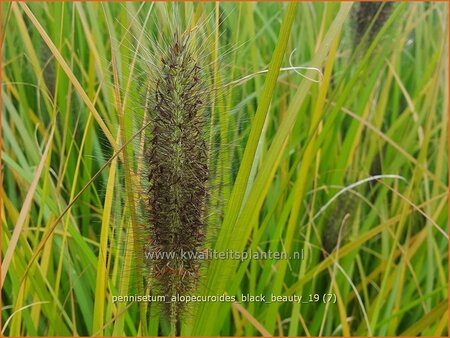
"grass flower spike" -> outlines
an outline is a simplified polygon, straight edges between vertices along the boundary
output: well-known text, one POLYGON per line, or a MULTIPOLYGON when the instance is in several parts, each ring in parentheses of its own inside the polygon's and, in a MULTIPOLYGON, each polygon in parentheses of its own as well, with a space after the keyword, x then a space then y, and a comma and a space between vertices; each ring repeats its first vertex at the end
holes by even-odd
MULTIPOLYGON (((191 46, 190 35, 175 33, 167 50, 161 56, 159 65, 152 82, 151 94, 150 117, 153 121, 152 136, 147 152, 146 162, 149 182, 148 209, 150 239, 150 251, 160 254, 150 262, 151 279, 158 292, 169 298, 178 294, 184 295, 193 289, 199 272, 199 261, 192 257, 203 250, 205 234, 205 224, 208 172, 206 143, 204 139, 203 121, 204 103, 207 98, 201 67, 195 58, 191 46)), ((174 302, 169 302, 166 310, 171 322, 179 320, 182 308, 174 302)))

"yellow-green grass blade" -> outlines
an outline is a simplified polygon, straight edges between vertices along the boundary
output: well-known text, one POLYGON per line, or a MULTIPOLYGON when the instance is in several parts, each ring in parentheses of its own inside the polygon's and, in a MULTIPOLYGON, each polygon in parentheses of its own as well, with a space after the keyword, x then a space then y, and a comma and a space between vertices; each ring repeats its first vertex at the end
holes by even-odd
MULTIPOLYGON (((448 299, 445 299, 436 306, 428 313, 424 316, 418 321, 403 332, 402 331, 401 336, 415 336, 425 331, 426 328, 430 327, 430 325, 436 322, 444 317, 448 317, 448 299)), ((438 334, 442 334, 442 332, 438 332, 438 334)))
POLYGON ((87 106, 95 118, 111 145, 114 149, 118 149, 115 141, 109 129, 104 122, 100 115, 97 111, 94 105, 88 97, 78 80, 46 32, 42 26, 26 4, 24 3, 20 3, 18 4, 14 3, 13 6, 20 6, 29 18, 39 32, 43 39, 46 43, 63 69, 70 80, 74 86, 76 90, 87 106))
POLYGON ((102 222, 100 238, 100 245, 98 259, 96 284, 95 291, 94 314, 92 330, 94 335, 103 336, 103 332, 105 304, 107 293, 107 285, 106 281, 108 276, 107 261, 107 255, 108 237, 110 224, 112 203, 114 195, 114 188, 116 181, 117 158, 112 161, 109 173, 108 182, 106 187, 105 202, 102 217, 102 222))
MULTIPOLYGON (((305 193, 304 189, 306 179, 308 176, 309 167, 312 163, 315 155, 311 152, 314 146, 313 139, 308 145, 304 153, 303 159, 301 163, 301 167, 295 187, 295 195, 296 199, 291 209, 291 214, 289 222, 291 228, 291 232, 289 235, 289 225, 286 236, 287 240, 293 241, 293 232, 297 227, 298 215, 301 205, 302 197, 305 193), (297 191, 302 188, 303 190, 301 194, 297 191)), ((312 118, 311 127, 318 125, 323 116, 326 95, 329 88, 333 66, 335 59, 337 50, 340 40, 339 36, 334 40, 330 49, 329 56, 325 66, 324 76, 319 89, 319 92, 312 118)), ((292 306, 291 323, 289 327, 289 335, 292 336, 297 335, 297 327, 298 323, 297 319, 300 309, 300 304, 297 303, 292 306)), ((274 290, 275 294, 279 294, 281 290, 282 282, 284 278, 284 274, 286 269, 286 263, 285 266, 279 266, 279 279, 278 284, 274 290)), ((298 276, 300 280, 305 272, 305 265, 302 263, 298 276)), ((310 129, 308 134, 312 135, 316 133, 317 129, 310 129)), ((285 248, 289 253, 291 249, 290 245, 285 244, 285 248)), ((276 306, 272 306, 272 313, 276 310, 276 306)), ((270 312, 269 310, 267 315, 268 317, 270 312)))
MULTIPOLYGON (((253 120, 253 124, 245 150, 239 171, 227 206, 225 212, 225 216, 220 233, 218 238, 216 247, 220 250, 227 247, 226 243, 230 241, 233 224, 236 220, 243 200, 252 165, 253 159, 268 110, 279 72, 297 7, 297 3, 290 3, 281 29, 278 43, 274 53, 260 101, 257 111, 253 120)), ((197 331, 203 333, 214 332, 215 329, 208 318, 211 310, 206 308, 217 304, 200 304, 199 319, 194 327, 194 335, 197 331)), ((207 277, 206 286, 207 290, 224 290, 226 284, 225 280, 218 278, 217 264, 212 263, 207 277)))

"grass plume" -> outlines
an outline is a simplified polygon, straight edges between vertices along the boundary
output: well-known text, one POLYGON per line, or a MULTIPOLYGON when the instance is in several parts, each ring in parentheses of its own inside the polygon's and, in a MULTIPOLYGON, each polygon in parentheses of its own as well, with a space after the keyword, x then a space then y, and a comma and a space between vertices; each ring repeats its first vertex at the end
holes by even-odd
POLYGON ((355 46, 360 43, 366 33, 368 41, 372 41, 388 18, 392 11, 394 3, 390 2, 378 2, 361 2, 356 5, 354 9, 354 44, 355 46))
MULTIPOLYGON (((204 138, 204 103, 207 97, 201 66, 195 58, 191 49, 189 34, 174 33, 167 50, 161 56, 157 71, 152 79, 152 85, 150 96, 151 102, 149 112, 153 122, 152 137, 148 145, 146 162, 149 185, 148 196, 148 216, 150 236, 150 252, 162 254, 150 262, 151 277, 159 293, 169 298, 178 294, 183 295, 193 290, 198 275, 200 262, 195 257, 182 258, 182 252, 186 252, 190 255, 196 255, 203 250, 205 235, 205 218, 206 212, 208 171, 207 160, 207 148, 204 138)), ((172 324, 180 320, 182 307, 175 302, 168 302, 166 310, 172 324)))
POLYGON ((357 199, 355 194, 348 192, 337 198, 327 220, 324 233, 323 234, 323 244, 324 250, 328 253, 330 253, 343 243, 349 232, 352 222, 354 221, 357 210, 357 199))

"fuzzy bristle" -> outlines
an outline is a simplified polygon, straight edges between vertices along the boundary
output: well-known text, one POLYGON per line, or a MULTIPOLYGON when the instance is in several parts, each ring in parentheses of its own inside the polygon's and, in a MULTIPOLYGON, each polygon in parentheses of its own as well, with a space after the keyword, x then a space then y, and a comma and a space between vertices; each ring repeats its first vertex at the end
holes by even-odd
MULTIPOLYGON (((193 55, 189 35, 175 33, 167 50, 159 58, 159 64, 151 85, 149 114, 153 123, 151 140, 148 145, 146 162, 149 182, 148 199, 148 214, 150 242, 150 249, 153 253, 153 259, 149 262, 153 287, 156 292, 166 296, 168 300, 175 295, 184 295, 192 291, 198 278, 200 261, 195 256, 204 249, 208 173, 207 158, 207 147, 204 137, 204 103, 207 98, 202 67, 193 55)), ((179 322, 183 309, 181 305, 170 301, 165 308, 171 323, 179 322)))

